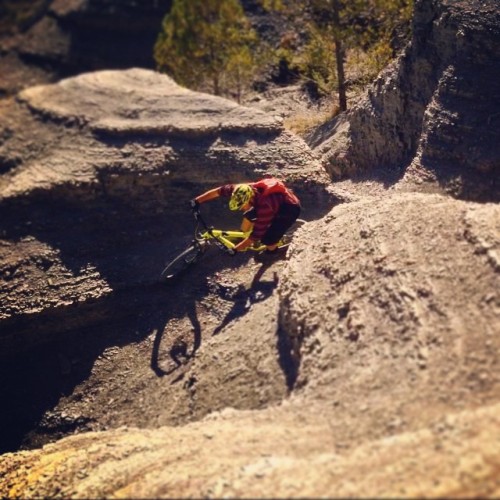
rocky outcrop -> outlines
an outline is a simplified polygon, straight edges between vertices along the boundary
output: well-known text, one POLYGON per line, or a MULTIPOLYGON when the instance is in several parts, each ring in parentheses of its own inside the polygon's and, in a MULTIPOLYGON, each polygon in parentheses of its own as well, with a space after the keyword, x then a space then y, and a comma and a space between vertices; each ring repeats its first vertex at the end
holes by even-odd
POLYGON ((1 193, 3 200, 34 195, 77 200, 117 199, 124 202, 133 200, 135 209, 156 210, 160 208, 179 209, 178 196, 189 184, 210 186, 218 182, 241 181, 265 174, 279 175, 305 193, 310 182, 326 186, 328 181, 319 163, 303 141, 284 130, 281 118, 240 106, 226 99, 190 91, 179 86, 167 76, 147 70, 135 69, 121 72, 107 71, 86 74, 65 80, 55 85, 30 88, 19 94, 20 104, 14 104, 4 113, 12 115, 4 126, 4 140, 0 152, 4 170, 15 164, 1 193), (22 105, 27 106, 30 116, 23 115, 30 124, 15 119, 23 114, 22 105), (59 136, 54 145, 54 134, 59 136), (42 151, 41 158, 34 156, 42 151))
MULTIPOLYGON (((213 96, 193 92, 179 86, 168 77, 149 70, 134 69, 125 71, 107 71, 85 74, 53 85, 34 87, 21 92, 16 102, 4 102, 3 142, 0 147, 1 170, 6 171, 0 183, 5 284, 0 314, 3 324, 1 339, 4 351, 14 332, 18 343, 23 344, 21 332, 30 329, 35 316, 77 309, 83 312, 87 303, 97 310, 103 299, 135 286, 156 280, 166 255, 145 256, 138 246, 152 250, 154 238, 158 243, 156 253, 167 246, 173 230, 185 237, 191 230, 192 223, 189 219, 188 200, 202 191, 224 183, 251 180, 266 174, 276 175, 288 181, 303 199, 306 217, 331 205, 336 200, 322 167, 304 142, 283 129, 282 119, 213 96), (144 257, 145 265, 134 270, 125 264, 138 253, 144 257)), ((216 217, 227 212, 220 204, 212 204, 205 210, 216 217)), ((54 320, 39 321, 39 330, 53 331, 54 320)), ((89 320, 96 315, 86 312, 78 317, 89 320)))
POLYGON ((395 389, 414 393, 415 402, 424 394, 428 405, 430 396, 439 404, 440 399, 456 390, 461 392, 466 384, 473 398, 495 379, 492 354, 498 347, 495 339, 500 321, 500 306, 498 293, 500 266, 500 244, 499 233, 500 207, 496 204, 473 204, 429 194, 405 193, 338 206, 322 219, 311 224, 294 238, 293 258, 285 270, 280 288, 280 325, 296 343, 297 361, 300 365, 297 386, 309 385, 343 401, 363 399, 373 409, 379 405, 382 412, 387 403, 384 396, 391 382, 395 389), (376 364, 379 371, 368 402, 364 393, 361 398, 352 389, 350 373, 366 372, 367 377, 376 364), (472 373, 476 375, 466 383, 459 379, 472 373), (387 380, 381 385, 382 371, 387 369, 387 380), (352 352, 358 352, 353 366, 349 358, 352 352), (489 382, 482 385, 481 372, 489 382), (446 372, 441 371, 442 365, 451 366, 446 372), (344 392, 344 383, 350 388, 344 392))
MULTIPOLYGON (((132 427, 75 435, 36 450, 5 454, 0 457, 0 494, 11 497, 62 496, 76 498, 107 496, 144 497, 259 497, 294 498, 330 496, 379 496, 494 497, 498 496, 498 392, 500 381, 496 370, 500 313, 498 290, 499 264, 498 205, 474 204, 429 194, 403 193, 336 206, 324 218, 304 226, 296 236, 278 286, 279 315, 262 302, 224 331, 224 338, 213 337, 188 369, 187 377, 194 407, 218 386, 213 404, 240 384, 276 376, 257 354, 268 348, 272 333, 264 326, 278 318, 280 329, 297 342, 291 347, 298 365, 293 394, 281 403, 256 411, 220 409, 189 425, 142 430, 132 427), (212 363, 223 363, 218 383, 209 383, 212 363), (232 363, 240 356, 240 363, 256 371, 255 379, 232 363), (240 354, 230 360, 233 348, 240 354)), ((253 390, 264 391, 265 383, 253 390)), ((112 365, 115 375, 119 362, 112 365)))
POLYGON ((380 168, 403 173, 407 170, 408 175, 435 181, 454 195, 465 198, 498 200, 500 159, 496 142, 500 132, 500 122, 496 111, 500 106, 500 84, 498 78, 500 70, 500 14, 495 0, 468 1, 416 1, 413 23, 413 37, 408 47, 390 67, 382 72, 365 97, 346 114, 323 127, 309 140, 316 151, 321 154, 328 170, 334 179, 380 168))
POLYGON ((317 418, 311 422, 276 410, 262 412, 257 418, 251 411, 246 413, 226 411, 205 421, 178 429, 165 428, 148 432, 129 429, 75 436, 40 450, 0 456, 0 493, 7 498, 32 498, 61 496, 68 498, 120 497, 133 498, 219 498, 266 497, 271 494, 275 498, 364 497, 470 497, 495 498, 500 493, 497 478, 499 462, 495 442, 499 437, 499 404, 474 411, 465 411, 436 422, 432 428, 409 432, 346 449, 339 447, 326 419, 317 418))
POLYGON ((24 32, 14 37, 8 37, 0 41, 0 71, 2 78, 0 85, 0 93, 11 94, 38 83, 46 83, 58 80, 63 77, 100 69, 124 69, 132 67, 154 68, 153 47, 161 27, 161 22, 171 6, 171 0, 150 0, 138 2, 131 0, 110 1, 106 0, 49 0, 44 15, 33 18, 33 23, 25 28, 24 32))

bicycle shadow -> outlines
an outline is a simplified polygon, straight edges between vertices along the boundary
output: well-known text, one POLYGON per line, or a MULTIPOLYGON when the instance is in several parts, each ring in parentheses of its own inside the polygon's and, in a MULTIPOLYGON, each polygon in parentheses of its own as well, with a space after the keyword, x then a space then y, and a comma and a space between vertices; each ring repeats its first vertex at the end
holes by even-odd
POLYGON ((197 306, 199 300, 211 293, 215 293, 224 300, 232 301, 233 305, 222 321, 212 332, 212 336, 217 335, 229 324, 248 312, 252 305, 265 300, 272 294, 278 283, 278 278, 275 273, 272 280, 262 280, 263 276, 272 265, 267 263, 261 266, 255 274, 249 287, 238 286, 236 290, 219 285, 216 291, 210 289, 206 277, 215 274, 215 270, 219 268, 200 270, 196 273, 190 273, 189 280, 177 282, 174 288, 177 297, 189 297, 189 301, 177 300, 177 306, 171 308, 169 319, 159 318, 159 323, 150 327, 154 335, 150 361, 151 370, 159 377, 167 377, 179 372, 171 382, 173 384, 181 380, 188 369, 189 362, 193 360, 202 344, 203 330, 198 317, 197 306), (191 328, 183 327, 182 331, 169 332, 169 322, 179 320, 183 318, 189 321, 191 328), (164 341, 168 341, 168 346, 162 347, 164 341), (164 359, 165 352, 169 359, 164 359), (193 290, 194 285, 199 288, 193 290))
MULTIPOLYGON (((222 268, 235 267, 239 265, 237 261, 228 261, 222 253, 219 257, 215 251, 215 256, 211 259, 205 259, 203 266, 188 269, 183 275, 169 284, 163 284, 159 286, 170 288, 169 298, 164 303, 165 308, 169 310, 168 318, 159 317, 157 323, 150 326, 152 332, 154 336, 150 360, 150 367, 157 377, 165 377, 173 374, 181 368, 186 367, 195 356, 202 344, 203 333, 197 310, 199 302, 213 292, 210 288, 207 278, 215 274, 222 268), (169 359, 164 359, 166 353, 169 359)), ((172 384, 182 379, 186 370, 181 370, 180 374, 171 381, 172 384)))
POLYGON ((189 283, 180 283, 178 288, 171 288, 175 293, 173 298, 166 300, 164 305, 167 306, 170 311, 168 319, 159 318, 157 323, 151 325, 151 331, 154 336, 150 362, 150 366, 153 372, 159 377, 164 377, 170 375, 183 365, 187 364, 189 360, 193 358, 200 347, 202 342, 202 331, 196 308, 198 301, 207 291, 207 286, 198 284, 196 289, 189 283), (180 337, 175 332, 168 332, 170 322, 174 322, 183 318, 187 318, 192 326, 192 341, 185 340, 185 334, 180 337), (162 362, 162 342, 165 338, 169 341, 168 354, 173 365, 169 368, 164 368, 162 362), (183 300, 184 296, 189 300, 183 300), (182 300, 176 300, 178 298, 182 300))
MULTIPOLYGON (((172 346, 167 350, 173 365, 170 369, 165 369, 160 365, 161 351, 161 345, 168 327, 168 322, 153 329, 154 337, 151 355, 150 366, 154 373, 159 377, 164 377, 170 375, 176 371, 182 366, 187 364, 195 355, 198 350, 201 346, 202 340, 202 333, 201 326, 196 313, 196 303, 194 300, 186 311, 187 316, 192 324, 193 338, 191 352, 189 352, 189 343, 183 338, 177 338, 173 339, 172 346)), ((172 383, 176 382, 179 378, 172 380, 172 383)))

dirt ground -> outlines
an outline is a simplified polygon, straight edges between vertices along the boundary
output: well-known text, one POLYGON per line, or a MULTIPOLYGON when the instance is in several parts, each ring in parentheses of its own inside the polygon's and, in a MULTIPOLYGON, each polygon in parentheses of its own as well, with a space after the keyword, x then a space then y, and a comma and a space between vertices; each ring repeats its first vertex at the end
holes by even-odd
POLYGON ((370 196, 361 185, 357 201, 334 208, 329 215, 300 229, 286 258, 265 266, 244 255, 233 258, 214 253, 172 286, 150 285, 127 304, 132 314, 117 321, 73 332, 64 340, 23 358, 24 364, 3 366, 17 381, 11 400, 18 418, 30 414, 27 401, 33 406, 31 430, 22 436, 21 448, 33 451, 5 455, 1 465, 7 474, 0 491, 8 496, 57 495, 79 498, 101 496, 148 497, 267 497, 270 491, 277 497, 397 496, 402 497, 496 497, 500 489, 498 478, 498 333, 500 308, 498 302, 497 208, 455 201, 442 196, 375 187, 370 196), (294 358, 293 333, 299 334, 300 359, 294 358))
MULTIPOLYGON (((262 350, 254 351, 255 341, 252 333, 257 326, 249 325, 247 337, 238 342, 228 337, 231 323, 248 314, 256 305, 273 296, 284 261, 280 260, 270 266, 257 263, 249 256, 228 257, 211 248, 210 254, 178 282, 172 285, 154 284, 139 293, 144 296, 129 301, 130 314, 119 314, 107 324, 78 329, 64 338, 24 354, 23 358, 4 362, 1 371, 2 379, 7 382, 2 395, 4 401, 9 401, 8 433, 4 433, 3 446, 12 449, 20 444, 22 449, 36 447, 75 432, 113 428, 124 425, 154 428, 163 425, 176 425, 200 418, 210 411, 220 409, 228 405, 237 408, 260 408, 280 400, 287 395, 286 380, 274 354, 277 340, 273 331, 275 319, 264 327, 271 335, 259 344, 262 350), (227 376, 229 370, 233 377, 246 377, 246 384, 242 381, 222 393, 216 388, 227 376), (260 365, 261 377, 255 378, 251 365, 260 365), (213 359, 207 351, 213 344, 217 345, 217 354, 213 359), (195 360, 204 363, 203 368, 191 368, 195 360), (200 384, 208 390, 196 395, 195 390, 200 384)), ((272 305, 266 303, 267 317, 271 317, 272 305)))

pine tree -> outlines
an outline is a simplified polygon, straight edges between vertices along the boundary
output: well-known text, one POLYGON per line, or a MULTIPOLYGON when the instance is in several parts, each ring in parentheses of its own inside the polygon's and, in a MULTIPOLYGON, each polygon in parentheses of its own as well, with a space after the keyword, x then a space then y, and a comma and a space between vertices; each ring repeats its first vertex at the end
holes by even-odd
POLYGON ((292 16, 305 12, 305 31, 308 36, 308 41, 298 55, 292 56, 291 65, 297 65, 301 74, 312 82, 324 93, 333 88, 338 92, 339 111, 345 111, 347 107, 346 55, 348 50, 366 54, 364 66, 369 66, 369 77, 373 78, 387 63, 393 55, 390 44, 396 25, 407 23, 411 17, 413 0, 294 0, 292 16))
POLYGON ((180 84, 196 90, 204 89, 208 84, 215 95, 220 95, 226 92, 232 92, 239 98, 244 88, 252 78, 257 67, 257 63, 253 54, 258 42, 258 37, 245 15, 239 0, 174 0, 171 10, 164 18, 162 29, 155 46, 154 55, 159 70, 168 73, 180 84))

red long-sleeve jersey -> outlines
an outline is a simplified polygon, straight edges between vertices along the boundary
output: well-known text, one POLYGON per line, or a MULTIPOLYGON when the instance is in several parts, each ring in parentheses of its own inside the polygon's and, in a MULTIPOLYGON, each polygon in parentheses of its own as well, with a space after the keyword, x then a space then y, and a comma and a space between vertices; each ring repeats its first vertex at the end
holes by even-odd
MULTIPOLYGON (((261 239, 265 234, 280 207, 286 199, 283 193, 262 194, 257 189, 252 202, 252 208, 244 213, 244 217, 254 223, 250 237, 256 240, 261 239)), ((231 197, 236 184, 227 184, 219 187, 219 195, 223 197, 231 197)), ((250 186, 254 187, 254 183, 250 183, 250 186)))

